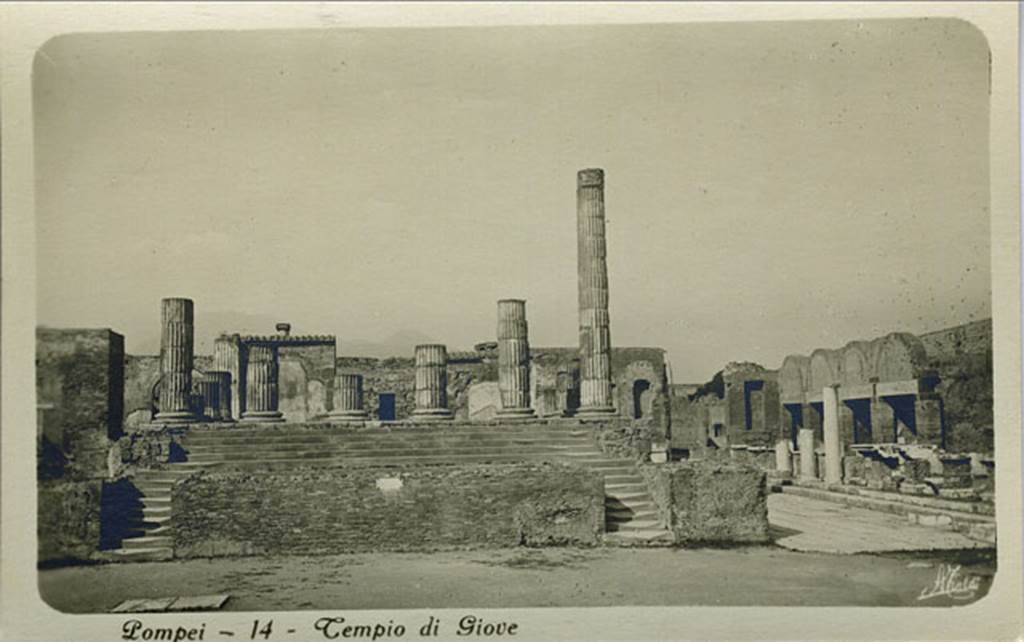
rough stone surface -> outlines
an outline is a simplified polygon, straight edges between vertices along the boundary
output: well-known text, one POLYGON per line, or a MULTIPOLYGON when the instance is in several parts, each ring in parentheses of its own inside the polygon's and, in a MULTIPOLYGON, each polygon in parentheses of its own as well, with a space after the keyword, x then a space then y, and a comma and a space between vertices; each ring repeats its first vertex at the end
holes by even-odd
POLYGON ((42 452, 62 453, 63 457, 53 472, 79 479, 104 476, 106 469, 106 458, 110 439, 118 439, 121 434, 124 381, 124 345, 122 336, 107 329, 60 329, 38 328, 36 335, 37 395, 38 403, 47 408, 41 412, 40 438, 53 447, 42 452))
POLYGON ((412 469, 357 467, 331 471, 307 469, 282 474, 198 473, 176 484, 172 494, 175 556, 182 557, 258 554, 316 554, 375 551, 426 551, 465 547, 492 547, 562 545, 591 546, 598 543, 604 522, 604 481, 598 474, 564 464, 526 464, 461 466, 431 466, 412 469))
POLYGON ((871 489, 896 492, 903 478, 898 459, 856 454, 844 457, 843 463, 845 484, 864 486, 871 489))
POLYGON ((644 465, 640 466, 661 514, 668 517, 667 522, 677 545, 722 545, 764 543, 769 541, 766 495, 766 477, 763 471, 747 465, 701 460, 692 460, 678 463, 644 465))
POLYGON ((113 454, 111 458, 113 465, 107 476, 113 479, 128 474, 137 469, 160 468, 167 463, 183 460, 184 451, 181 445, 182 439, 188 429, 187 425, 180 426, 161 426, 128 433, 115 443, 112 447, 113 454))
POLYGON ((54 481, 39 481, 38 486, 38 540, 40 564, 69 561, 86 560, 98 551, 100 540, 101 480, 73 481, 65 479, 54 481))
POLYGON ((587 429, 593 431, 596 442, 603 452, 614 457, 626 458, 637 462, 646 461, 649 457, 652 444, 660 438, 658 428, 649 421, 641 422, 614 419, 609 421, 591 424, 587 423, 587 429))

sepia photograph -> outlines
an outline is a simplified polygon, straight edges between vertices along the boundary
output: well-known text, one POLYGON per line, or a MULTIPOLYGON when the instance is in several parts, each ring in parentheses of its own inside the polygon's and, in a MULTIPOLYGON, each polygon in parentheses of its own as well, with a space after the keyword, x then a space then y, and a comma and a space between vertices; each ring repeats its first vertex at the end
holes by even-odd
POLYGON ((996 410, 993 184, 993 50, 984 32, 966 19, 944 16, 747 20, 625 23, 68 31, 48 39, 30 57, 35 373, 20 383, 35 406, 35 477, 18 487, 35 501, 33 558, 38 599, 56 615, 112 614, 108 640, 546 637, 522 616, 492 615, 489 609, 648 607, 868 607, 912 615, 962 610, 988 596, 1015 541, 997 528, 997 456, 1019 475, 1020 453, 999 453, 1005 442, 1019 446, 1019 415, 996 410), (174 614, 224 616, 256 612, 236 625, 180 624, 174 614))

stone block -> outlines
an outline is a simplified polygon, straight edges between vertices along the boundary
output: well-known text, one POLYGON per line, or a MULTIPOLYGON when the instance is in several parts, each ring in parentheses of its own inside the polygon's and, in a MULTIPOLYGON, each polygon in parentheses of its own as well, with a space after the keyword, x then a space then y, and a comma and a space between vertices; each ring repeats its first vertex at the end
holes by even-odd
POLYGON ((928 461, 921 459, 908 460, 903 462, 900 467, 904 477, 910 482, 915 483, 920 483, 931 474, 931 467, 928 461))
POLYGON ((655 466, 653 474, 666 476, 667 488, 662 482, 662 492, 655 492, 654 496, 660 507, 669 517, 668 523, 677 544, 686 545, 710 544, 723 545, 764 543, 769 541, 766 497, 766 474, 757 467, 729 462, 694 460, 655 466))

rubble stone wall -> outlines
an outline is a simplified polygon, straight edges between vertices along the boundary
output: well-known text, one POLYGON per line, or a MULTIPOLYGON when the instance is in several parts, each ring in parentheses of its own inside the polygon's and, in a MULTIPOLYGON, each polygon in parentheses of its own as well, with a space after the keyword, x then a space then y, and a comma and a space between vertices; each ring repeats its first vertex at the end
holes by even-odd
POLYGON ((355 467, 338 470, 306 469, 270 474, 202 472, 178 482, 171 493, 175 556, 183 558, 262 554, 325 554, 378 551, 423 551, 483 547, 546 546, 595 546, 604 529, 604 489, 602 476, 578 467, 551 463, 427 466, 410 469, 355 467))

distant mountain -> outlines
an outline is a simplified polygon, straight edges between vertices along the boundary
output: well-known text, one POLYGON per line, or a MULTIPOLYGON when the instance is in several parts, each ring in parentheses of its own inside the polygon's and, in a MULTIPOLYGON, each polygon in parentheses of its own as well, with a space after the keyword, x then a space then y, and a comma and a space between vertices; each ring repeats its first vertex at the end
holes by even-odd
POLYGON ((339 343, 338 352, 339 356, 355 356, 380 358, 395 357, 413 357, 415 345, 438 342, 434 338, 417 331, 409 330, 400 330, 379 341, 369 341, 358 339, 338 338, 339 343))

